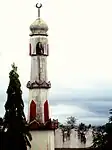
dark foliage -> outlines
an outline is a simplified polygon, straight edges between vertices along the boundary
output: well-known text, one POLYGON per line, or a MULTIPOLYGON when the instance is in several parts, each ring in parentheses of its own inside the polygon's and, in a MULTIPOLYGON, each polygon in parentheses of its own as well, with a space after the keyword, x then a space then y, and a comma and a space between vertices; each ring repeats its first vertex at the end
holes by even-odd
POLYGON ((67 118, 67 125, 71 127, 72 130, 75 126, 76 122, 77 119, 75 117, 71 116, 67 118))
POLYGON ((86 135, 85 137, 87 130, 88 132, 88 128, 84 123, 80 123, 78 127, 78 139, 80 139, 81 143, 87 144, 86 143, 86 135))
POLYGON ((30 148, 31 146, 30 142, 32 139, 31 134, 30 134, 28 125, 26 121, 26 118, 24 112, 24 104, 22 98, 21 84, 19 80, 19 76, 17 73, 17 68, 14 63, 12 66, 12 69, 9 74, 9 85, 7 91, 7 100, 5 105, 5 109, 6 111, 3 120, 3 130, 2 128, 3 140, 2 138, 4 144, 4 148, 5 150, 9 149, 14 150, 12 149, 21 150, 26 150, 28 145, 30 148))
POLYGON ((105 125, 97 127, 96 131, 93 132, 93 147, 95 148, 99 148, 103 150, 112 150, 112 118, 111 113, 112 115, 112 110, 109 111, 110 115, 108 123, 105 124, 105 125))
POLYGON ((79 130, 81 131, 85 131, 86 129, 86 127, 84 123, 80 123, 79 126, 79 130))
POLYGON ((91 128, 91 124, 89 124, 88 127, 89 130, 91 128))

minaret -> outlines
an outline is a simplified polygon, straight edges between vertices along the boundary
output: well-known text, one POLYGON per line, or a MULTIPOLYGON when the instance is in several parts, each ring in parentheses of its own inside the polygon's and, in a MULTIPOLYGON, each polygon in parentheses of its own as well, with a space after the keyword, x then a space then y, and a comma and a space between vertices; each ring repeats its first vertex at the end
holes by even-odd
POLYGON ((39 149, 44 150, 46 149, 47 150, 47 146, 45 146, 49 143, 51 143, 48 147, 53 150, 54 146, 54 143, 50 141, 49 140, 49 139, 53 140, 54 138, 54 131, 57 127, 57 122, 56 120, 52 121, 51 120, 49 116, 49 111, 48 92, 49 88, 51 88, 51 84, 49 80, 48 82, 47 71, 47 58, 49 55, 48 35, 47 33, 48 29, 48 27, 46 23, 40 18, 40 9, 42 6, 42 4, 36 4, 36 6, 38 9, 38 18, 31 24, 30 29, 31 31, 29 43, 29 55, 31 58, 31 68, 30 81, 28 81, 27 86, 28 89, 29 87, 29 99, 28 116, 29 126, 33 137, 32 148, 33 146, 32 150, 36 150, 39 149))
POLYGON ((29 89, 29 120, 30 122, 34 120, 35 119, 42 123, 44 123, 49 120, 49 106, 47 98, 48 96, 48 89, 51 88, 51 84, 49 80, 48 82, 47 71, 47 57, 49 54, 49 49, 47 36, 48 27, 46 23, 40 18, 40 8, 42 7, 42 3, 39 7, 37 3, 36 7, 38 8, 38 19, 31 24, 30 29, 31 30, 29 46, 29 54, 31 58, 31 71, 30 80, 27 84, 27 86, 29 89))

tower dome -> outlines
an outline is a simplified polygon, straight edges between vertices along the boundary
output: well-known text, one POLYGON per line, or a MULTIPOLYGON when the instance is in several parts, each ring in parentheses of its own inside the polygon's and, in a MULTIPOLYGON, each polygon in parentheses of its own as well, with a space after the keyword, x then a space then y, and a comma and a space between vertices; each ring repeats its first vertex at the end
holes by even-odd
POLYGON ((40 9, 42 6, 42 4, 38 5, 38 4, 37 2, 36 6, 38 9, 38 18, 31 24, 30 29, 32 34, 35 35, 40 34, 47 35, 48 27, 46 23, 40 18, 40 9))
POLYGON ((33 35, 34 34, 46 34, 48 30, 48 25, 40 18, 36 19, 30 26, 30 29, 33 35))

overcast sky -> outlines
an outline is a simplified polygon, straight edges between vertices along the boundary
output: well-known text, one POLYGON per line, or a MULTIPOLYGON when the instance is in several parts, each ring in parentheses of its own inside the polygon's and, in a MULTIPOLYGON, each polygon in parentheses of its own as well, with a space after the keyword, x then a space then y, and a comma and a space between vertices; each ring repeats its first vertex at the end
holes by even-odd
MULTIPOLYGON (((112 8, 112 0, 71 0, 67 1, 63 0, 41 0, 43 7, 41 10, 41 16, 47 23, 49 27, 49 39, 50 55, 48 59, 48 77, 52 84, 52 88, 50 90, 49 95, 52 111, 53 116, 58 117, 61 119, 65 117, 67 114, 76 116, 84 121, 88 122, 88 118, 89 112, 93 122, 99 121, 96 109, 97 103, 99 104, 97 109, 102 108, 102 112, 98 113, 100 115, 103 115, 103 123, 106 120, 108 112, 107 112, 112 103, 111 101, 112 95, 112 8), (89 107, 93 105, 94 102, 94 106, 93 113, 89 111, 93 109, 89 107), (85 114, 85 120, 81 118, 81 114, 85 114), (104 109, 107 114, 105 115, 102 114, 104 109), (57 114, 57 107, 60 110, 57 114), (106 101, 106 106, 102 103, 106 101), (97 101, 93 102, 97 99, 97 101), (69 108, 68 110, 67 105, 69 108)), ((33 21, 37 18, 38 14, 35 5, 38 1, 34 0, 12 0, 8 1, 2 1, 0 7, 0 66, 1 70, 0 75, 0 80, 1 104, 0 115, 3 115, 4 108, 2 108, 3 102, 5 99, 5 94, 8 84, 8 74, 11 68, 11 65, 14 61, 18 67, 18 71, 22 85, 23 95, 26 101, 25 109, 27 110, 28 89, 26 88, 26 84, 30 77, 30 67, 29 46, 29 27, 33 21)))

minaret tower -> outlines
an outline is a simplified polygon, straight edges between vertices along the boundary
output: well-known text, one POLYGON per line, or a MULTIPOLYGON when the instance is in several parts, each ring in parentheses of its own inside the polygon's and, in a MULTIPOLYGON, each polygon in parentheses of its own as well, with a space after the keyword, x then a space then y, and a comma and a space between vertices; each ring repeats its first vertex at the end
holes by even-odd
POLYGON ((48 27, 46 23, 40 18, 40 9, 42 6, 42 4, 39 5, 37 2, 36 6, 38 9, 38 18, 31 24, 30 29, 31 31, 29 43, 29 55, 31 58, 31 68, 30 81, 28 81, 27 86, 28 89, 29 87, 29 101, 28 114, 28 118, 30 129, 32 133, 33 139, 32 146, 32 150, 38 150, 36 149, 47 150, 49 146, 50 147, 49 150, 54 148, 53 141, 52 141, 54 138, 54 131, 57 127, 57 121, 55 120, 51 121, 50 117, 49 116, 49 111, 48 92, 49 88, 51 88, 51 84, 49 80, 48 82, 47 71, 47 58, 49 55, 48 35, 47 33, 48 29, 48 27), (50 142, 50 146, 49 144, 50 142))
POLYGON ((29 89, 29 120, 30 122, 34 120, 35 119, 42 123, 44 123, 49 120, 49 106, 47 98, 48 94, 48 89, 51 88, 51 84, 47 77, 47 56, 49 55, 49 51, 47 35, 48 27, 46 23, 40 18, 40 9, 42 6, 42 4, 41 3, 39 7, 37 3, 36 6, 38 9, 38 19, 31 24, 30 29, 31 30, 29 46, 29 54, 31 58, 31 71, 30 80, 27 84, 27 86, 29 89))

